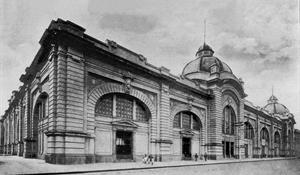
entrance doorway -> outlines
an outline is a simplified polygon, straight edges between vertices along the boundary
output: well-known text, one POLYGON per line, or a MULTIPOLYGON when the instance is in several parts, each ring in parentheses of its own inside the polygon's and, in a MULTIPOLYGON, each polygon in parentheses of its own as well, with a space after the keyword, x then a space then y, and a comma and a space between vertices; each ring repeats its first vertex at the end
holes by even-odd
POLYGON ((182 140, 182 152, 183 160, 191 160, 191 138, 183 137, 182 140))
POLYGON ((262 158, 266 157, 266 147, 264 146, 262 146, 262 150, 261 155, 262 158))
POLYGON ((279 155, 279 147, 275 147, 275 157, 278 157, 279 155))
POLYGON ((245 158, 248 158, 249 157, 248 148, 248 144, 245 144, 245 158))
POLYGON ((223 147, 223 157, 226 158, 234 158, 234 142, 232 142, 222 141, 223 147))
POLYGON ((132 136, 132 132, 124 131, 117 131, 116 134, 116 158, 119 159, 133 159, 132 149, 133 145, 132 143, 133 141, 132 136))

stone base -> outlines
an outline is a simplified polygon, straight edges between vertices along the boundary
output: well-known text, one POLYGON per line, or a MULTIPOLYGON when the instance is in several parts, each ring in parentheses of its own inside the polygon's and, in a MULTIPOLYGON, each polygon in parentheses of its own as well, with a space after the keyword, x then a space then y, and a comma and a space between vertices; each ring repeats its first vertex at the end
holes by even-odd
POLYGON ((95 162, 113 162, 113 156, 111 155, 95 155, 95 162))
POLYGON ((253 155, 253 158, 260 158, 262 156, 260 155, 257 154, 253 155))
POLYGON ((18 151, 17 152, 18 148, 18 145, 17 144, 13 144, 12 147, 12 155, 17 155, 18 151))
POLYGON ((93 155, 88 155, 70 154, 49 154, 45 155, 45 160, 47 163, 56 164, 79 164, 94 163, 95 161, 95 156, 93 155))
POLYGON ((217 160, 224 159, 223 156, 224 155, 219 155, 212 154, 208 155, 208 160, 217 160))
MULTIPOLYGON (((133 159, 121 160, 116 160, 113 155, 95 155, 95 162, 142 162, 144 155, 137 155, 133 156, 133 159)), ((166 161, 179 161, 181 160, 181 156, 179 155, 165 155, 167 154, 159 155, 155 155, 154 153, 153 157, 155 162, 166 161)))
POLYGON ((182 160, 182 157, 179 155, 175 156, 177 155, 163 154, 161 156, 161 161, 164 162, 166 161, 167 163, 169 161, 182 160))
POLYGON ((36 153, 24 152, 23 157, 26 158, 37 158, 37 157, 36 153))
POLYGON ((235 155, 235 158, 238 159, 245 159, 246 158, 244 154, 240 155, 235 155))

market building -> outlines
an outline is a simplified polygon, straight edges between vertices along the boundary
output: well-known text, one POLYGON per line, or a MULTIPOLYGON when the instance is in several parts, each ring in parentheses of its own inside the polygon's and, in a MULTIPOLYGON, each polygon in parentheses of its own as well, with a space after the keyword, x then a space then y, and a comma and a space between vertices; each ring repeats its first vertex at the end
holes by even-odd
POLYGON ((13 92, 7 109, 1 119, 0 126, 0 151, 4 154, 22 156, 26 158, 41 158, 50 163, 63 164, 126 161, 140 161, 145 154, 152 154, 156 161, 191 160, 196 153, 202 157, 206 153, 210 159, 249 158, 288 156, 295 156, 294 127, 295 121, 292 113, 283 105, 279 103, 277 98, 272 94, 265 107, 260 108, 247 101, 242 79, 236 77, 230 67, 215 56, 212 48, 205 43, 199 48, 194 59, 184 67, 181 76, 171 75, 169 68, 152 66, 143 55, 134 52, 110 40, 102 42, 86 34, 84 28, 71 22, 58 19, 50 24, 40 40, 40 48, 33 61, 20 78, 23 85, 13 92))

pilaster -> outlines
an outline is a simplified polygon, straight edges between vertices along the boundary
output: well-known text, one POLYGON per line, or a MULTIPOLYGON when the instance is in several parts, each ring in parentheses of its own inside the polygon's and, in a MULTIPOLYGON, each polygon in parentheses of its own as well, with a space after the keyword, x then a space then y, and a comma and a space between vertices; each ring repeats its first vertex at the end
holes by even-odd
POLYGON ((238 114, 236 123, 239 124, 240 124, 240 126, 236 126, 236 128, 238 131, 238 133, 236 137, 237 138, 236 142, 237 144, 237 148, 238 158, 242 158, 243 160, 245 157, 245 153, 244 138, 244 131, 245 124, 244 126, 245 121, 244 112, 244 100, 242 99, 239 104, 239 114, 238 114))
POLYGON ((208 113, 209 113, 208 120, 208 141, 207 145, 208 151, 208 155, 210 159, 221 159, 222 157, 222 107, 222 93, 220 88, 218 87, 213 87, 212 90, 214 97, 213 99, 209 100, 208 113))
POLYGON ((30 100, 30 92, 29 85, 27 85, 25 89, 25 94, 24 98, 25 104, 24 124, 24 150, 23 157, 27 158, 28 157, 32 157, 32 147, 33 149, 32 143, 32 139, 31 141, 32 134, 31 129, 32 131, 32 125, 30 117, 31 116, 31 112, 30 107, 31 109, 30 100))
MULTIPOLYGON (((85 102, 86 102, 84 90, 85 82, 85 73, 83 53, 66 46, 57 46, 57 51, 53 50, 53 62, 50 66, 51 71, 50 76, 50 96, 49 107, 50 111, 49 120, 53 124, 50 124, 49 130, 46 134, 48 138, 48 153, 45 157, 46 162, 64 164, 93 162, 94 158, 90 156, 94 153, 94 142, 93 138, 89 137, 86 131, 91 126, 88 126, 84 110, 85 102)), ((92 132, 95 128, 91 128, 92 132)))
POLYGON ((171 137, 171 130, 170 125, 171 127, 170 114, 170 104, 169 89, 169 85, 162 83, 161 85, 160 104, 160 138, 158 141, 160 145, 160 154, 162 154, 162 159, 167 158, 167 155, 170 155, 171 143, 170 139, 171 137))

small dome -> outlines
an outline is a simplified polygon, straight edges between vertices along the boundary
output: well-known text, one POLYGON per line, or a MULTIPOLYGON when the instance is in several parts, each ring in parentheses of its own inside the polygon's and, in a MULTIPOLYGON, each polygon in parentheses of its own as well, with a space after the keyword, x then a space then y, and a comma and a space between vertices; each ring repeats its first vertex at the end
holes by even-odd
POLYGON ((273 95, 269 98, 268 103, 264 108, 266 110, 271 114, 281 114, 279 115, 289 114, 289 110, 282 104, 278 103, 278 99, 273 95))
POLYGON ((211 67, 215 65, 218 67, 219 72, 225 72, 232 73, 232 71, 229 66, 225 63, 221 61, 216 57, 213 56, 214 52, 212 48, 208 45, 205 42, 198 50, 196 54, 197 57, 198 58, 190 62, 184 67, 183 72, 182 74, 185 75, 192 73, 199 72, 206 72, 210 73, 211 71, 211 67))
POLYGON ((201 72, 201 71, 206 72, 210 72, 210 67, 214 66, 212 65, 217 65, 219 68, 220 72, 225 72, 232 73, 232 71, 229 66, 225 63, 221 61, 216 57, 200 57, 202 58, 198 58, 188 63, 183 70, 183 75, 186 75, 190 73, 201 72))
POLYGON ((204 42, 205 43, 201 46, 200 47, 197 52, 196 55, 201 52, 206 51, 212 51, 210 52, 214 53, 213 49, 208 45, 204 42))

